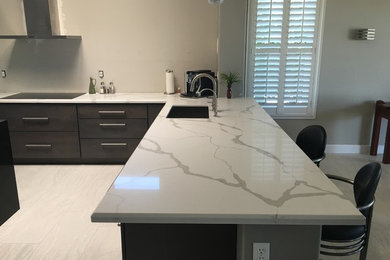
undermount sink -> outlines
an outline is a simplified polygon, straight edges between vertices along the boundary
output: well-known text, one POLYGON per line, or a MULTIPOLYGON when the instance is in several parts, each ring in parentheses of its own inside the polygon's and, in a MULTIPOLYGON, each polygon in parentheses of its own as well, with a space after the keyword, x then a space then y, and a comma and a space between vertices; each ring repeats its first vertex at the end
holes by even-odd
POLYGON ((167 116, 167 118, 209 118, 209 110, 208 106, 172 106, 167 116))

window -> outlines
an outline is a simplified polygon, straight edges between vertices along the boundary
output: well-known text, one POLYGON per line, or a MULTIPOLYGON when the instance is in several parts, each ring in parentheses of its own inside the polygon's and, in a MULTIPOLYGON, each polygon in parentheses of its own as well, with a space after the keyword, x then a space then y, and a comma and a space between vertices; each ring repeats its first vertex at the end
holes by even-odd
POLYGON ((317 91, 317 83, 319 67, 319 62, 320 33, 322 16, 321 12, 323 9, 321 0, 250 0, 249 10, 247 60, 247 93, 251 96, 269 113, 276 118, 314 118, 315 114, 317 91))

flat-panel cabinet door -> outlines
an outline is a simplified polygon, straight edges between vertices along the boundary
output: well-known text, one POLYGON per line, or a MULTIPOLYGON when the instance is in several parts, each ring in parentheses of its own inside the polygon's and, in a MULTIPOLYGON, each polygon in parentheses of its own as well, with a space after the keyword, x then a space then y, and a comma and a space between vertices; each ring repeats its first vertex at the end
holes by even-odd
POLYGON ((136 148, 139 143, 141 139, 81 139, 81 153, 83 158, 92 159, 119 159, 125 162, 130 156, 136 148))
POLYGON ((142 138, 147 130, 147 119, 79 119, 80 133, 80 138, 142 138))
POLYGON ((8 119, 9 130, 12 131, 78 131, 77 114, 76 106, 71 104, 59 104, 61 105, 53 104, 0 104, 0 118, 8 119))
POLYGON ((79 143, 78 132, 10 132, 11 140, 12 150, 14 158, 20 159, 23 158, 76 158, 80 157, 79 143))
POLYGON ((147 118, 147 104, 130 104, 126 105, 120 104, 101 104, 97 105, 83 104, 79 104, 78 107, 78 117, 81 118, 147 118))

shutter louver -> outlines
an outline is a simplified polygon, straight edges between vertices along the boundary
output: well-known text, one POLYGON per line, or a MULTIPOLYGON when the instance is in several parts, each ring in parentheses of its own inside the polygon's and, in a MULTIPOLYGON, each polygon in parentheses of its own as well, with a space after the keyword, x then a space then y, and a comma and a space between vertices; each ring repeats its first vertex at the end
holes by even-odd
POLYGON ((251 63, 252 65, 253 93, 254 99, 265 108, 275 108, 276 113, 284 113, 289 114, 289 111, 300 113, 306 113, 310 107, 313 93, 314 78, 316 54, 318 13, 318 0, 256 0, 257 6, 254 24, 255 30, 255 37, 253 41, 253 51, 251 63))
POLYGON ((279 95, 278 91, 280 83, 280 51, 282 42, 283 10, 284 5, 283 0, 261 0, 263 1, 258 1, 256 27, 256 42, 255 46, 256 52, 254 56, 254 97, 257 102, 263 104, 264 107, 276 107, 278 102, 279 95))
POLYGON ((313 48, 315 33, 317 0, 291 0, 290 9, 288 35, 287 52, 285 72, 285 76, 283 102, 285 108, 293 108, 291 107, 306 109, 309 105, 313 74, 312 72, 314 55, 313 48))

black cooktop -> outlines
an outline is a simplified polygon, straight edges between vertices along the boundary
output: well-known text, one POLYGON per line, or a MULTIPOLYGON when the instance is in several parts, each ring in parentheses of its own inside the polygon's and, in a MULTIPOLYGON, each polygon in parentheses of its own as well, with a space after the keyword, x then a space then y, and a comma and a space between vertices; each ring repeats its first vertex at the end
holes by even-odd
POLYGON ((23 92, 21 93, 16 94, 9 96, 1 98, 3 99, 72 99, 82 95, 86 93, 33 93, 23 92))

